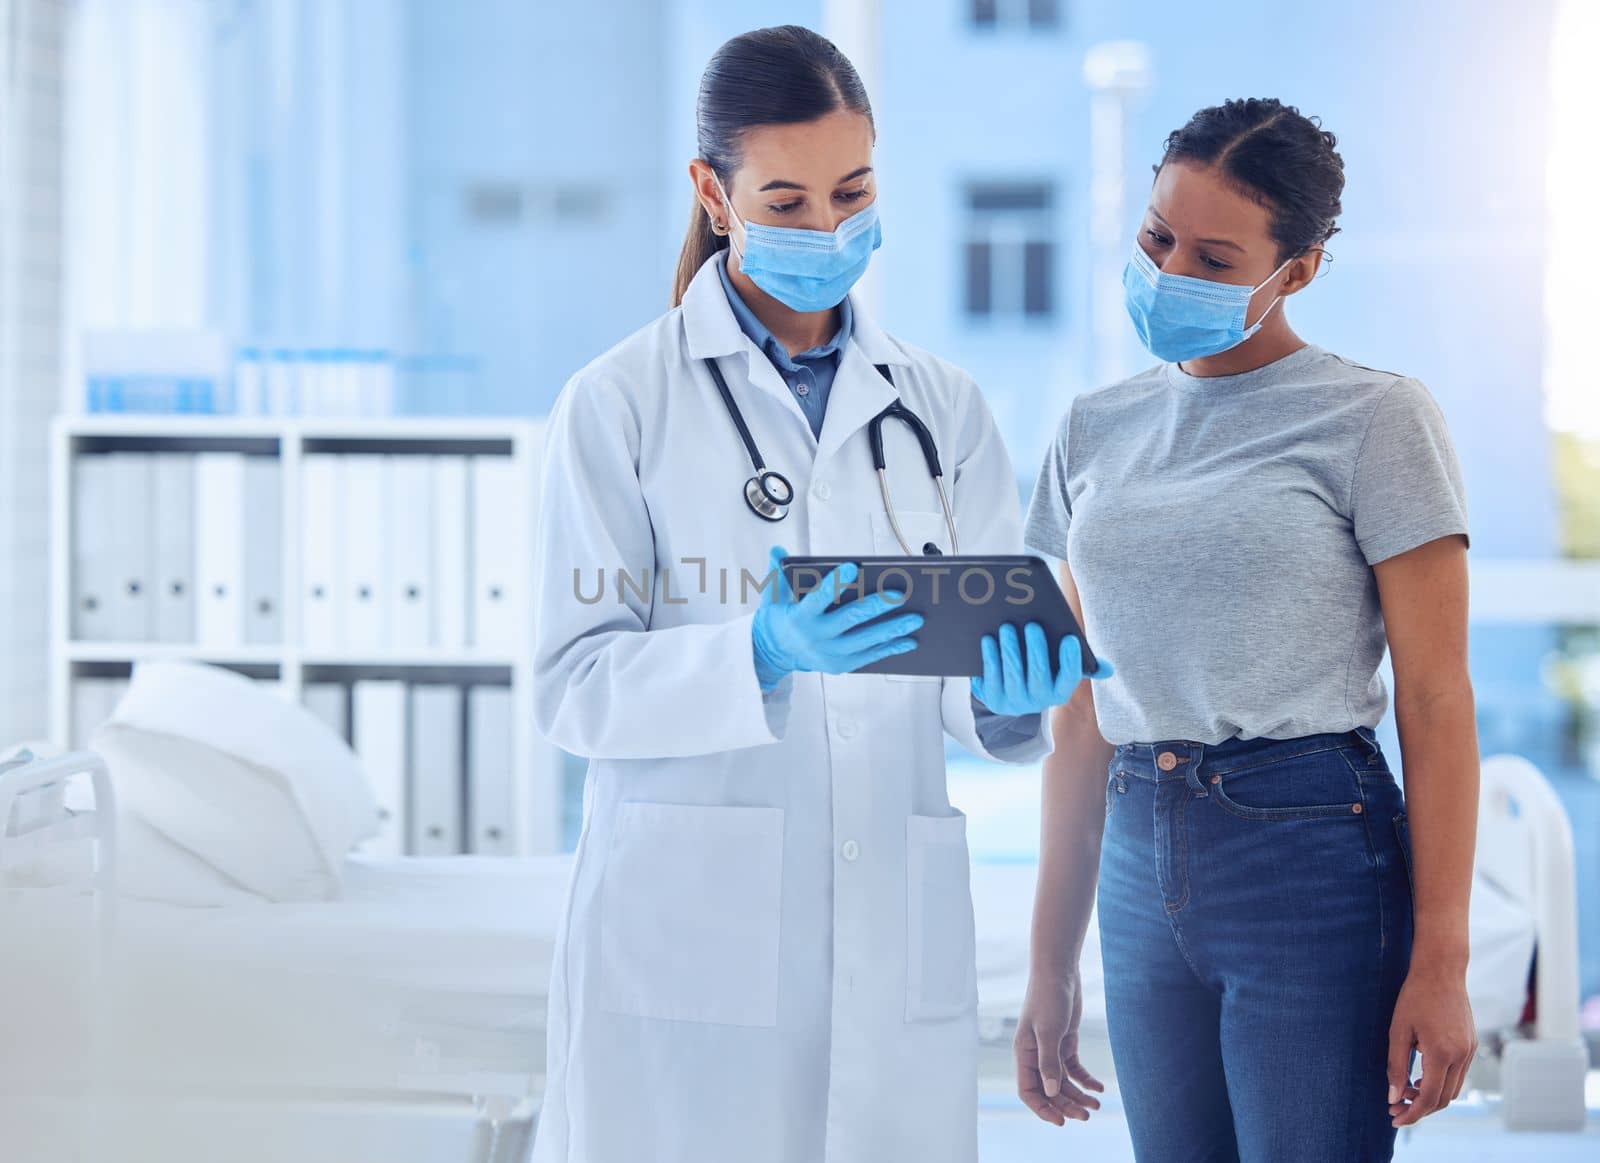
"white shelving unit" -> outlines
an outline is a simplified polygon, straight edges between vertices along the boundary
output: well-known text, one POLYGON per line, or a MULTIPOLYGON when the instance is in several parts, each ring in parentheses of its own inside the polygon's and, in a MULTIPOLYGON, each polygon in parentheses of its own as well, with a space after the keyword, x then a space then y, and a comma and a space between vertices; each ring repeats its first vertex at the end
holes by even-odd
POLYGON ((511 688, 517 854, 530 855, 561 850, 563 754, 536 734, 532 713, 531 567, 543 425, 537 421, 437 419, 336 420, 126 415, 59 416, 51 428, 51 654, 49 704, 52 741, 65 748, 71 746, 74 679, 127 673, 135 662, 151 659, 183 659, 230 667, 259 678, 277 678, 281 695, 299 703, 307 682, 373 679, 502 684, 511 688), (513 542, 516 564, 511 586, 515 635, 509 647, 358 653, 302 645, 301 504, 302 459, 309 452, 507 456, 513 465, 517 498, 505 536, 513 542), (244 451, 278 457, 281 467, 282 643, 215 646, 189 643, 80 641, 73 638, 73 464, 79 456, 125 451, 146 452, 244 451))

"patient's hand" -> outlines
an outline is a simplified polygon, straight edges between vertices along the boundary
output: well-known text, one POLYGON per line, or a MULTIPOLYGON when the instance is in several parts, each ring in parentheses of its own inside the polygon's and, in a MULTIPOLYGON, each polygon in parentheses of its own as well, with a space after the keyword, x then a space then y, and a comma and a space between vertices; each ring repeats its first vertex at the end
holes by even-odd
POLYGON ((1100 1102, 1085 1090, 1104 1092, 1104 1085, 1083 1066, 1078 1056, 1078 1035, 1082 1012, 1081 982, 1075 966, 1070 972, 1048 973, 1037 970, 1031 973, 1014 1043, 1019 1098, 1041 1119, 1063 1127, 1067 1118, 1086 1122, 1092 1110, 1099 1109, 1100 1102))
POLYGON ((1461 969, 1434 964, 1426 956, 1416 957, 1398 998, 1391 1023, 1388 1059, 1389 1109, 1394 1127, 1413 1125, 1427 1115, 1444 1108, 1459 1095, 1478 1045, 1465 982, 1464 961, 1461 969), (1422 1075, 1413 1083, 1410 1078, 1410 1065, 1413 1048, 1421 1055, 1422 1075))

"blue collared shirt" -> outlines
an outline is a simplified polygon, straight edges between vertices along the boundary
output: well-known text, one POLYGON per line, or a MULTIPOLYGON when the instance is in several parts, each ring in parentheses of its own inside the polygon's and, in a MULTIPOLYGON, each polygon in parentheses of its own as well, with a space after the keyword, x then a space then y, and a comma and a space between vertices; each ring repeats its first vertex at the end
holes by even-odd
POLYGON ((812 348, 791 357, 786 348, 756 316, 734 287, 727 272, 728 251, 724 250, 718 258, 717 270, 729 303, 742 330, 764 353, 790 389, 815 435, 820 436, 827 402, 843 350, 850 338, 852 329, 852 311, 848 297, 839 304, 839 327, 827 344, 812 348))

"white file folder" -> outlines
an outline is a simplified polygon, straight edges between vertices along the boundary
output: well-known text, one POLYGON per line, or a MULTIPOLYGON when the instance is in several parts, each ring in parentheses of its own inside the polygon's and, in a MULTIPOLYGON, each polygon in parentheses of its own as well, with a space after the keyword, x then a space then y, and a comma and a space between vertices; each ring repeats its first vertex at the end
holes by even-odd
POLYGON ((443 649, 464 649, 468 644, 468 615, 470 560, 470 515, 468 497, 468 466, 466 458, 459 456, 432 457, 432 523, 433 624, 430 639, 432 646, 443 649))
POLYGON ((386 537, 390 548, 384 576, 388 627, 387 648, 402 651, 426 649, 430 644, 431 609, 433 600, 432 563, 432 499, 431 458, 417 455, 392 455, 385 459, 386 537))
POLYGON ((108 455, 86 454, 74 458, 73 567, 73 635, 79 641, 106 641, 114 638, 115 622, 111 594, 115 581, 115 544, 112 538, 113 497, 115 477, 113 461, 108 455))
POLYGON ((467 812, 469 828, 468 849, 472 854, 506 856, 515 855, 516 844, 511 695, 509 687, 484 685, 468 688, 468 739, 467 744, 468 790, 467 812))
POLYGON ((109 719, 128 686, 127 678, 95 676, 80 676, 73 679, 70 734, 73 748, 85 748, 90 733, 109 719))
POLYGON ((389 648, 384 583, 387 576, 386 553, 383 456, 362 454, 344 456, 340 539, 342 588, 336 614, 341 626, 341 644, 347 649, 375 655, 389 648))
POLYGON ((244 457, 236 453, 199 453, 195 462, 195 525, 197 573, 196 616, 198 642, 204 646, 232 646, 241 643, 244 629, 244 457))
POLYGON ((194 463, 192 453, 161 453, 154 456, 152 513, 154 538, 151 600, 154 613, 151 640, 169 643, 193 643, 196 634, 195 615, 194 463))
POLYGON ((113 572, 108 596, 111 637, 120 642, 141 642, 149 639, 154 618, 151 596, 153 571, 151 507, 152 491, 151 457, 144 453, 117 452, 107 456, 111 466, 111 495, 108 511, 104 514, 113 548, 113 572))
POLYGON ((407 833, 406 688, 404 682, 388 680, 357 681, 352 687, 352 743, 368 775, 380 812, 380 832, 362 845, 360 851, 369 855, 396 856, 405 854, 407 833))
POLYGON ((300 496, 301 530, 301 644, 314 650, 333 651, 341 642, 339 613, 344 586, 339 569, 342 555, 340 551, 342 456, 312 453, 303 456, 300 496))
POLYGON ((244 641, 253 644, 274 644, 282 641, 282 498, 280 462, 274 457, 250 456, 244 459, 243 487, 244 641))
POLYGON ((302 701, 307 710, 324 723, 341 738, 349 743, 351 737, 349 717, 350 705, 350 688, 344 684, 335 682, 311 682, 305 684, 302 691, 302 701))
POLYGON ((455 685, 428 684, 413 686, 410 691, 410 742, 411 808, 410 819, 411 853, 420 856, 459 855, 462 851, 463 784, 462 689, 455 685))
POLYGON ((473 573, 472 644, 490 656, 509 656, 520 650, 518 612, 521 604, 513 586, 522 540, 516 517, 520 507, 516 491, 517 478, 514 463, 506 456, 474 456, 471 482, 473 573))

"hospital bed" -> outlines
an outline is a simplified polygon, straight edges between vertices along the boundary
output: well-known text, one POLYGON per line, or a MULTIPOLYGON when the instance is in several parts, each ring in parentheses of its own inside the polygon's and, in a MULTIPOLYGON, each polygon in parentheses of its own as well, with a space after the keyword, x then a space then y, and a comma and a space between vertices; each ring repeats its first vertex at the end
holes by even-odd
MULTIPOLYGON (((1588 1055, 1580 1038, 1574 860, 1570 823, 1551 786, 1533 765, 1520 757, 1501 754, 1482 761, 1480 818, 1470 919, 1469 993, 1482 1045, 1470 1079, 1480 1090, 1500 1094, 1502 1119, 1509 1129, 1580 1130, 1584 1127, 1584 1080, 1588 1055)), ((1027 983, 1029 930, 1037 866, 1032 860, 986 861, 980 851, 974 860, 973 883, 977 927, 980 1024, 988 1086, 1007 1087, 1014 1076, 1010 1048, 1027 983)), ((1081 968, 1085 1004, 1080 1036, 1085 1063, 1105 1080, 1111 1072, 1098 934, 1092 917, 1081 968)))
MULTIPOLYGON (((492 1163, 524 1157, 542 1089, 545 998, 554 936, 569 871, 565 858, 533 860, 347 858, 341 899, 196 909, 121 898, 115 889, 118 832, 105 765, 91 752, 0 770, 0 877, 53 848, 93 856, 83 884, 0 888, 0 1138, 6 1160, 61 1159, 68 1141, 89 1142, 79 1158, 266 1161, 439 1160, 492 1163), (63 785, 73 779, 94 781, 94 811, 63 812, 63 785)), ((1577 1031, 1576 923, 1570 826, 1546 781, 1525 760, 1501 755, 1484 761, 1469 988, 1484 1047, 1472 1081, 1500 1094, 1508 1128, 1582 1127, 1585 1056, 1577 1031)), ((986 860, 980 853, 974 866, 980 1018, 987 1086, 1010 1085, 1010 1042, 1026 985, 1035 863, 986 860)), ((1083 1054, 1091 1069, 1111 1074, 1097 934, 1085 944, 1083 1054)))
POLYGON ((288 903, 243 900, 214 909, 123 898, 117 891, 118 820, 104 763, 90 752, 0 770, 0 872, 13 874, 0 891, 0 1154, 13 1163, 74 1158, 185 1163, 190 1160, 495 1163, 525 1157, 542 1081, 547 973, 568 872, 565 860, 347 858, 339 899, 288 903), (83 862, 87 878, 40 886, 14 875, 46 858, 83 862), (77 779, 94 781, 94 810, 64 811, 65 787, 77 779))

